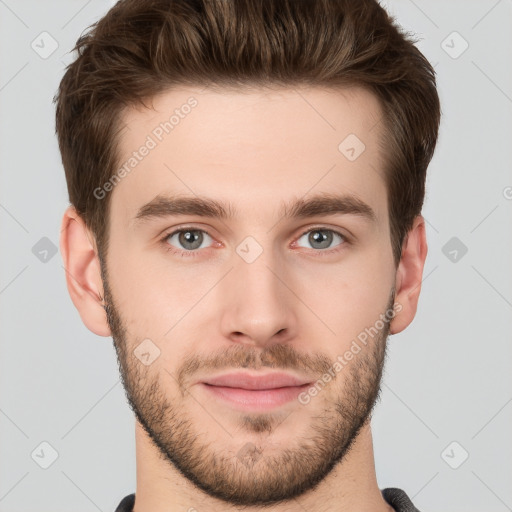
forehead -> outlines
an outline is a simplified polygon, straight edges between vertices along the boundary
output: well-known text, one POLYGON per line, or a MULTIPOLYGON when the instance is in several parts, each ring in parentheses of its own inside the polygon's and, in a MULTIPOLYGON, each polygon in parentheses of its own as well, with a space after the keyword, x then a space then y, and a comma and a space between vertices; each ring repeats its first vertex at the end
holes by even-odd
POLYGON ((240 204, 241 208, 255 209, 263 214, 267 207, 277 213, 281 201, 315 192, 336 192, 352 194, 371 204, 380 218, 387 215, 383 162, 381 151, 382 113, 378 100, 372 93, 360 88, 331 89, 312 87, 269 89, 204 89, 188 87, 178 87, 152 98, 148 108, 130 107, 123 112, 118 146, 119 168, 124 167, 126 172, 113 191, 113 207, 122 202, 125 213, 133 218, 141 205, 162 194, 211 196, 240 204))

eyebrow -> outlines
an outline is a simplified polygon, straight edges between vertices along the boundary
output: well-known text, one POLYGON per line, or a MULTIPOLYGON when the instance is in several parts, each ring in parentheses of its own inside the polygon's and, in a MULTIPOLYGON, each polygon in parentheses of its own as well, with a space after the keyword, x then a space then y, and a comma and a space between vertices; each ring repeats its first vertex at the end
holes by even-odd
MULTIPOLYGON (((134 219, 136 223, 146 220, 171 216, 197 216, 227 220, 233 219, 237 212, 235 207, 230 203, 223 203, 207 197, 191 196, 165 196, 159 195, 139 209, 134 219)), ((279 214, 279 218, 305 218, 323 215, 353 215, 361 217, 370 222, 376 222, 377 218, 374 210, 367 204, 360 199, 353 195, 318 194, 307 199, 300 198, 294 202, 282 204, 279 214)))

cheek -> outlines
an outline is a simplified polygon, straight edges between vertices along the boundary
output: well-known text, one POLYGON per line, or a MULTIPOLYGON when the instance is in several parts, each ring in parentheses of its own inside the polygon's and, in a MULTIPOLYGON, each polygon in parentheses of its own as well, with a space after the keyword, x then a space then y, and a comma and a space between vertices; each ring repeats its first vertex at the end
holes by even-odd
MULTIPOLYGON (((321 330, 334 340, 338 351, 342 350, 364 329, 374 325, 387 306, 394 279, 393 267, 389 258, 380 258, 378 250, 355 253, 335 264, 326 265, 318 264, 303 265, 296 273, 297 294, 313 313, 328 327, 321 330)), ((317 325, 318 319, 306 314, 306 320, 309 325, 301 325, 307 331, 311 326, 310 321, 317 325)))
POLYGON ((187 324, 188 317, 193 318, 194 308, 218 279, 213 272, 204 265, 171 261, 171 257, 167 258, 164 250, 138 251, 127 244, 120 243, 116 244, 112 243, 109 264, 109 282, 116 305, 131 337, 153 339, 157 342, 172 338, 175 332, 181 330, 181 326, 187 324))

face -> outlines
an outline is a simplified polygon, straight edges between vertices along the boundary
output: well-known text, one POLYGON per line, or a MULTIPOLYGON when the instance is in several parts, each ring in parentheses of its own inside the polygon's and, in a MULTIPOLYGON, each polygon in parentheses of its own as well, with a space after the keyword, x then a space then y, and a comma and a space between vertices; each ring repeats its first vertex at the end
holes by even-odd
POLYGON ((135 415, 166 461, 206 493, 236 505, 266 504, 299 496, 323 480, 341 461, 370 414, 377 397, 394 299, 395 269, 392 256, 381 148, 381 111, 374 95, 360 89, 327 90, 318 88, 300 89, 226 91, 183 88, 153 98, 153 109, 129 109, 124 114, 119 148, 121 165, 129 169, 111 191, 109 251, 102 266, 106 308, 127 395, 135 415), (235 373, 232 381, 214 380, 235 373))

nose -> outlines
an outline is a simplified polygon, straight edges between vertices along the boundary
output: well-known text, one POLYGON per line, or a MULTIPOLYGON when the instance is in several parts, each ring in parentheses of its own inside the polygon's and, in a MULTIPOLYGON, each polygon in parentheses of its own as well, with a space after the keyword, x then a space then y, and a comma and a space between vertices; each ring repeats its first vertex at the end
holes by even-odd
POLYGON ((234 262, 234 267, 222 283, 222 289, 220 295, 222 303, 221 312, 221 329, 224 336, 235 342, 254 346, 263 347, 279 342, 283 343, 294 338, 297 333, 297 310, 298 300, 292 290, 291 276, 286 273, 283 265, 279 265, 269 250, 264 252, 254 261, 249 263, 235 255, 234 262))

